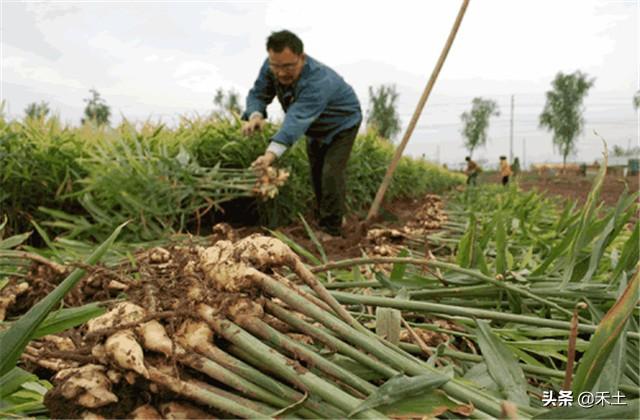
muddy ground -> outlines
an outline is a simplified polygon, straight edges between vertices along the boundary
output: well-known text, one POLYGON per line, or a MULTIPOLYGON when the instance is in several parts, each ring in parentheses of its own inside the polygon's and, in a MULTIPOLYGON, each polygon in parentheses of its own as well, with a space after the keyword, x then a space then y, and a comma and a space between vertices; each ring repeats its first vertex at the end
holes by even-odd
MULTIPOLYGON (((170 280, 186 283, 187 278, 194 280, 185 274, 191 258, 190 250, 178 247, 158 257, 150 250, 137 255, 137 271, 144 278, 153 279, 145 283, 146 287, 129 290, 130 299, 155 313, 174 312, 170 322, 164 322, 166 330, 173 335, 176 328, 183 320, 185 310, 190 314, 196 312, 184 297, 189 294, 184 287, 167 287, 170 280)), ((403 232, 415 232, 404 228, 422 228, 420 235, 424 237, 437 230, 446 218, 443 199, 428 195, 419 199, 398 200, 384 206, 379 217, 371 227, 382 227, 403 232)), ((352 214, 347 217, 344 237, 321 241, 328 261, 362 256, 363 252, 376 254, 376 240, 361 233, 360 224, 367 214, 352 214)), ((535 174, 523 174, 517 182, 523 190, 536 189, 565 200, 577 200, 583 203, 591 188, 593 178, 571 177, 540 177, 535 174)), ((111 270, 110 276, 105 272, 97 272, 82 282, 68 298, 71 305, 113 298, 108 292, 104 297, 97 292, 109 290, 112 281, 130 278, 127 267, 122 266, 119 270, 111 270)), ((102 411, 103 416, 118 417, 126 415, 138 404, 153 402, 157 407, 168 400, 163 395, 144 387, 140 388, 136 382, 127 383, 123 381, 118 386, 118 395, 122 399, 117 412, 102 411), (127 398, 131 394, 136 398, 127 398)), ((33 279, 32 290, 16 303, 11 315, 16 315, 31 305, 36 298, 46 294, 62 277, 47 271, 41 267, 33 267, 42 271, 30 273, 33 279)), ((624 178, 609 176, 605 181, 601 196, 607 205, 615 205, 627 182, 630 191, 638 191, 638 178, 624 178)), ((319 255, 316 244, 311 241, 304 226, 300 223, 277 229, 314 254, 319 255)), ((48 398, 47 403, 53 417, 73 417, 83 415, 80 411, 74 412, 64 399, 60 399, 53 392, 48 398)), ((68 337, 79 343, 76 350, 78 357, 90 358, 97 357, 87 351, 96 343, 75 334, 68 337)), ((232 234, 240 238, 263 230, 258 227, 242 227, 232 234)), ((226 311, 233 299, 206 302, 222 311, 226 311)), ((498 182, 492 174, 484 174, 479 181, 483 183, 498 182)), ((189 378, 191 373, 195 379, 202 379, 189 370, 182 370, 180 376, 189 378)), ((38 367, 33 365, 30 370, 38 373, 38 367)), ((229 232, 220 232, 223 240, 229 232)), ((205 281, 198 281, 204 290, 205 281)), ((45 348, 31 351, 50 351, 45 348)), ((132 287, 129 283, 122 286, 132 287)))
MULTIPOLYGON (((533 172, 526 172, 519 175, 517 181, 520 188, 525 191, 536 190, 564 202, 568 200, 577 200, 579 204, 583 204, 592 188, 594 176, 583 177, 574 175, 562 176, 545 175, 541 176, 533 172)), ((344 238, 338 238, 322 243, 329 260, 337 260, 362 256, 362 242, 363 238, 358 231, 358 226, 366 218, 366 213, 361 214, 350 214, 347 218, 344 238)), ((424 203, 423 198, 397 200, 384 206, 376 222, 377 226, 391 228, 400 228, 413 219, 417 211, 424 203)), ((638 192, 640 178, 636 176, 625 176, 607 175, 599 198, 608 206, 615 206, 620 196, 626 188, 631 192, 638 192)), ((309 238, 302 224, 298 223, 284 228, 278 229, 292 238, 314 254, 319 255, 316 247, 309 238)), ((499 184, 500 180, 497 173, 482 173, 479 179, 479 183, 484 184, 494 183, 499 184)), ((442 198, 446 203, 446 195, 442 198)))
MULTIPOLYGON (((562 200, 576 200, 583 204, 592 187, 594 175, 578 176, 572 174, 564 176, 562 175, 540 175, 535 172, 524 172, 519 175, 517 181, 519 185, 523 190, 528 191, 534 189, 556 197, 562 200)), ((626 186, 630 192, 638 192, 640 177, 636 176, 629 176, 625 177, 617 175, 606 175, 605 180, 600 198, 609 206, 614 206, 626 186)), ((497 173, 483 173, 479 178, 479 183, 497 183, 501 182, 497 173)))

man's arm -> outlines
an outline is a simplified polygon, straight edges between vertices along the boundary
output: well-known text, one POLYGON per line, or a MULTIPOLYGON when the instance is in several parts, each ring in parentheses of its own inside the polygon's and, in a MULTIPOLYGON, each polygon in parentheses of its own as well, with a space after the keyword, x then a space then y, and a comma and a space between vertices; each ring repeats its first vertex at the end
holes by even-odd
POLYGON ((289 108, 287 112, 283 123, 280 129, 272 138, 267 150, 279 156, 289 147, 293 145, 307 131, 309 127, 319 116, 327 106, 331 92, 331 85, 325 80, 317 80, 310 83, 300 90, 299 96, 289 108))
POLYGON ((242 117, 243 120, 248 120, 254 117, 258 114, 263 118, 267 118, 266 106, 271 103, 276 94, 274 82, 268 74, 269 70, 267 61, 265 60, 260 70, 257 78, 249 92, 246 99, 246 107, 242 117))

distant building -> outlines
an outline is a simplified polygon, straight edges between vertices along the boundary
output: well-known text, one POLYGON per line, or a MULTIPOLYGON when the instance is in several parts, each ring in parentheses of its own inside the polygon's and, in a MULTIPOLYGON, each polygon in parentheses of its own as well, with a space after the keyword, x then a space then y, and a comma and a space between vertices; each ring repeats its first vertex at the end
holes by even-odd
MULTIPOLYGON (((633 157, 625 156, 609 156, 607 162, 607 173, 613 175, 620 175, 624 176, 629 175, 638 175, 638 159, 633 157)), ((603 164, 604 158, 596 160, 598 168, 603 164)))

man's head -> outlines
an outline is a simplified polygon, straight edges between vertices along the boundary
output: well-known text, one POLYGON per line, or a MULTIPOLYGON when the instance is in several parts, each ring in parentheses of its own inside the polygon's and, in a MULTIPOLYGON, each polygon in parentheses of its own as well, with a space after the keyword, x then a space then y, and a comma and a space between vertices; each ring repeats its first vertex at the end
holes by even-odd
POLYGON ((499 159, 502 160, 506 160, 506 156, 500 156, 499 159))
POLYGON ((274 32, 268 37, 266 46, 269 58, 269 65, 271 70, 276 77, 279 83, 286 85, 290 85, 296 82, 300 76, 305 62, 305 58, 302 41, 293 33, 286 30, 274 32))
POLYGON ((471 160, 469 156, 467 156, 466 158, 465 156, 465 161, 469 162, 471 160))

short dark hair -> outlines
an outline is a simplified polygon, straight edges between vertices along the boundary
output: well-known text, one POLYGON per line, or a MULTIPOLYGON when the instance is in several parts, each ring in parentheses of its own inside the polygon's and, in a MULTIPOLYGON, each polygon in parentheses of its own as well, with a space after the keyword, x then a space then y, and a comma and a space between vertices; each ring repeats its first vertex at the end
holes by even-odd
POLYGON ((504 156, 500 156, 499 159, 502 160, 506 160, 506 156, 502 155, 504 156))
POLYGON ((287 47, 294 53, 298 55, 303 54, 303 43, 299 37, 293 33, 287 30, 283 30, 278 32, 272 32, 270 36, 267 39, 266 47, 267 51, 271 50, 278 53, 282 52, 287 47))
POLYGON ((470 157, 468 156, 464 158, 466 159, 464 160, 469 161, 470 159, 470 157))

